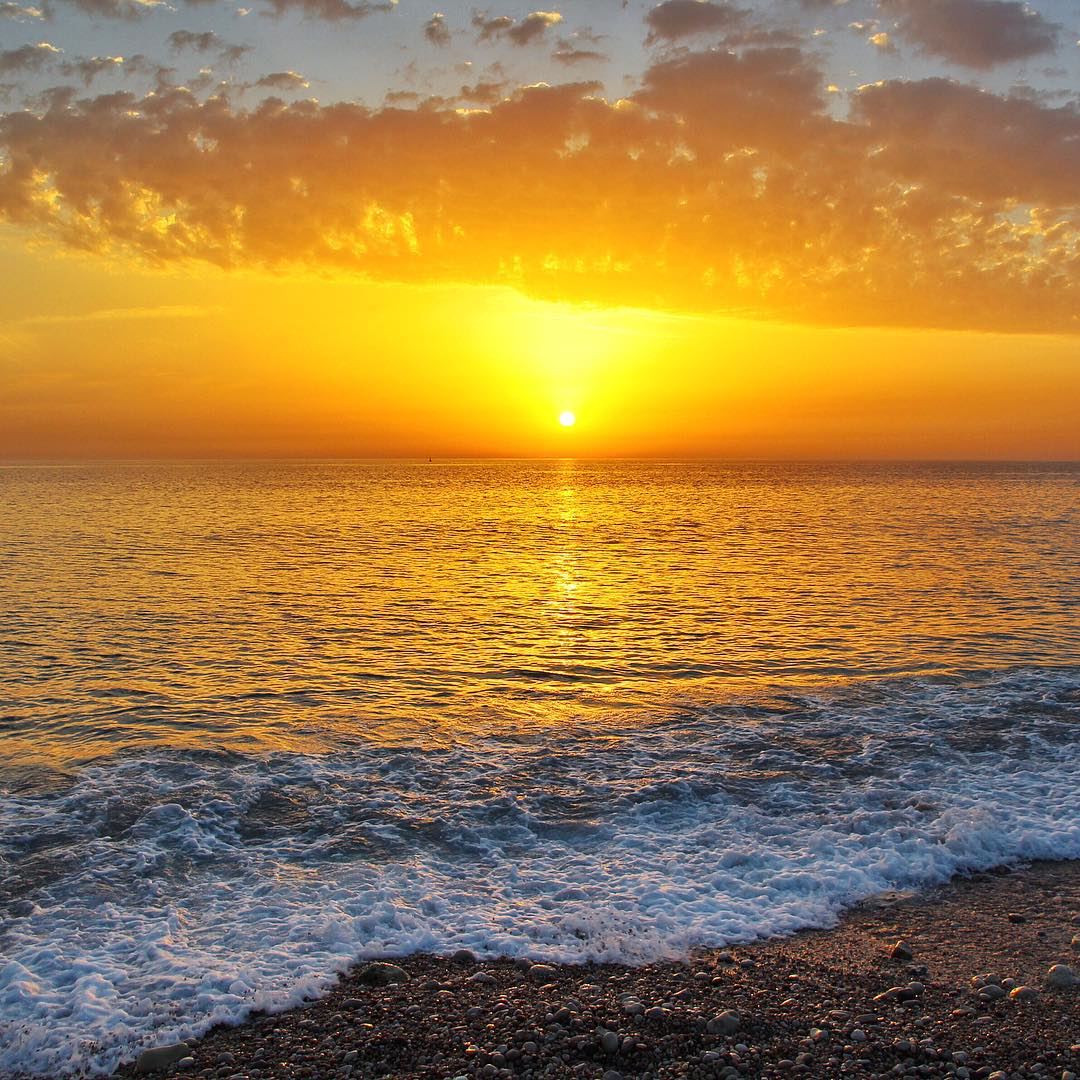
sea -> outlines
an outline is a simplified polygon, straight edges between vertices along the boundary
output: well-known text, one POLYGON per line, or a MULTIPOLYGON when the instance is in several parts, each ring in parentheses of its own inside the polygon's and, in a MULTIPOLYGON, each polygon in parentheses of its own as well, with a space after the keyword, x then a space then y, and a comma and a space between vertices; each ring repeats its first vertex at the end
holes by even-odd
POLYGON ((425 951, 635 964, 835 923, 847 907, 881 893, 918 890, 968 872, 1033 859, 1080 859, 1080 465, 649 462, 524 461, 153 463, 0 466, 0 1075, 105 1075, 142 1049, 319 996, 356 960, 425 951))

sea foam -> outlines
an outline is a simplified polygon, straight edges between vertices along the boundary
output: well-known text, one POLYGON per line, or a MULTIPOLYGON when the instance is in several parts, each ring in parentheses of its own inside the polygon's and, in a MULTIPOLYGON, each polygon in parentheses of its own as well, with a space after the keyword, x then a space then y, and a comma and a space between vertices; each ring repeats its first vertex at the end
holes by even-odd
POLYGON ((449 748, 372 747, 324 755, 175 752, 117 756, 86 768, 62 789, 0 799, 6 911, 0 930, 0 1074, 105 1074, 146 1046, 197 1036, 218 1022, 238 1022, 256 1009, 278 1010, 318 995, 357 958, 467 948, 483 955, 523 955, 557 961, 612 960, 634 963, 834 923, 845 907, 881 891, 922 887, 961 872, 1019 860, 1080 857, 1080 795, 1075 768, 1080 719, 1080 677, 1074 670, 1031 670, 965 679, 895 679, 715 706, 683 704, 645 726, 470 740, 449 748))

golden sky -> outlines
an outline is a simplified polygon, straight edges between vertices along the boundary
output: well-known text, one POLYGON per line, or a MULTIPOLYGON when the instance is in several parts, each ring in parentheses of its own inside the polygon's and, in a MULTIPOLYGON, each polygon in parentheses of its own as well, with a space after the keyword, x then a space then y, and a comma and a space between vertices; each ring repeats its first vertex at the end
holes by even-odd
POLYGON ((381 4, 344 0, 257 0, 253 9, 222 0, 0 2, 0 272, 0 457, 531 455, 802 457, 1080 457, 1080 106, 1076 11, 1064 0, 1027 5, 1005 0, 665 0, 661 4, 592 0, 545 7, 381 4))

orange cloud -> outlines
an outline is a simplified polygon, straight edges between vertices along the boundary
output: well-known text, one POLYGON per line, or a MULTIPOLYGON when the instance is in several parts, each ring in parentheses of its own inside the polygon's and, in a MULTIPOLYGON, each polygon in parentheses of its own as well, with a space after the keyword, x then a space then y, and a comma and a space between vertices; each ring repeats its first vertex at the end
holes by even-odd
POLYGON ((80 249, 131 253, 154 263, 197 260, 227 266, 331 268, 385 280, 504 283, 545 298, 736 313, 806 322, 1076 331, 1080 299, 1079 109, 982 91, 944 79, 875 84, 854 93, 849 114, 839 119, 826 106, 825 78, 814 57, 792 46, 684 53, 654 63, 626 100, 605 100, 596 82, 490 90, 481 111, 432 100, 411 109, 271 100, 249 109, 172 86, 143 97, 125 92, 78 99, 69 93, 0 118, 0 216, 80 249))

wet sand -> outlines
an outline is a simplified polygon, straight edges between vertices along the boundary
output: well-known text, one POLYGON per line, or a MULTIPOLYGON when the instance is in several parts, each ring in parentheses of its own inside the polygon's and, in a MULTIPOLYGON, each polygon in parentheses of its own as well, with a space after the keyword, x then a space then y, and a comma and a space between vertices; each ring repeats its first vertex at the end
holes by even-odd
POLYGON ((208 1033, 170 1073, 211 1078, 418 1077, 562 1077, 601 1078, 840 1076, 1066 1077, 1080 1076, 1080 986, 1051 990, 1043 982, 1051 965, 1065 963, 1080 975, 1080 956, 1071 940, 1080 933, 1080 862, 1059 862, 975 875, 919 896, 885 896, 851 911, 838 927, 637 968, 609 965, 543 965, 417 955, 387 962, 407 976, 407 981, 370 985, 399 971, 360 965, 327 996, 307 1006, 208 1033), (991 973, 1004 983, 1004 993, 975 991, 970 980, 991 973), (1030 1001, 1012 998, 1008 979, 1037 991, 1030 1001), (910 960, 889 955, 898 938, 910 945, 910 960), (910 1000, 874 1000, 895 986, 910 1000))

